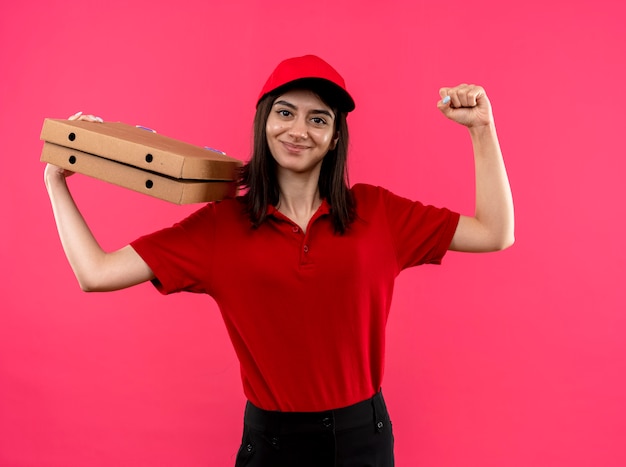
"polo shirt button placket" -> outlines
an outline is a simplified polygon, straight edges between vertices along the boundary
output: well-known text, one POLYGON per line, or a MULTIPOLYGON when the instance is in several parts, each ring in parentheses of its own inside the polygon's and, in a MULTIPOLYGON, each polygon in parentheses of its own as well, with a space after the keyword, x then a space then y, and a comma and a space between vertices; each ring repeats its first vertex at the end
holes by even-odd
MULTIPOLYGON (((308 244, 309 243, 303 243, 302 245, 301 243, 300 258, 300 265, 302 266, 306 265, 310 265, 312 261, 312 259, 310 256, 310 248, 308 244)), ((308 242, 308 238, 304 237, 304 242, 308 242)))

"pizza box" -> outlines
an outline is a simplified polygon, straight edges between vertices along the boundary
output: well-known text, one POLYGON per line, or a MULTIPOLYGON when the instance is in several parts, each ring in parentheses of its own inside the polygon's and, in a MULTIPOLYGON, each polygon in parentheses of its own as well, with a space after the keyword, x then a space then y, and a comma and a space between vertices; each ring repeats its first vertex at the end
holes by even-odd
MULTIPOLYGON (((47 142, 97 156, 141 169, 177 179, 231 181, 237 178, 236 173, 242 162, 218 151, 173 139, 146 129, 118 122, 108 122, 100 123, 76 120, 52 119, 46 118, 41 133, 41 139, 47 142)), ((99 173, 94 173, 93 177, 100 178, 99 173)), ((111 171, 117 166, 112 166, 111 171)))
POLYGON ((136 167, 74 149, 47 142, 44 142, 41 160, 71 171, 87 175, 129 189, 177 204, 203 203, 235 196, 237 192, 236 184, 229 180, 212 180, 178 179, 154 172, 150 172, 136 167))

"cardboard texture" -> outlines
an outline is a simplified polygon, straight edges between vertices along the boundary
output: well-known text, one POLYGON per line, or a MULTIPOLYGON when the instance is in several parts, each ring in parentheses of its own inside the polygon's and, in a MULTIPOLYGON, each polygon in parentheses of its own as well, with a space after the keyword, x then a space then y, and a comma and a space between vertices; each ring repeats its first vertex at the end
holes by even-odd
POLYGON ((75 172, 84 174, 126 188, 178 204, 187 204, 213 201, 236 195, 236 173, 242 162, 220 152, 189 144, 140 128, 117 122, 98 123, 45 118, 41 134, 44 143, 41 160, 75 172))
POLYGON ((192 180, 174 179, 80 151, 50 143, 44 142, 40 161, 51 163, 65 169, 96 178, 126 188, 177 204, 187 204, 213 201, 235 196, 236 192, 236 186, 233 182, 227 181, 192 180))
POLYGON ((215 180, 234 180, 236 168, 242 165, 240 161, 218 152, 173 139, 159 134, 119 122, 98 123, 83 121, 73 121, 58 119, 45 119, 40 138, 45 141, 91 154, 178 179, 215 180))

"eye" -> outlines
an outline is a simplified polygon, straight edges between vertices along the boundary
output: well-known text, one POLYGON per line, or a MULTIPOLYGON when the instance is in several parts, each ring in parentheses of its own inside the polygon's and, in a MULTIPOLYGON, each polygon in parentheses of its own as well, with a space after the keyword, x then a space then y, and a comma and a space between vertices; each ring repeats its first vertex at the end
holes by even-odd
POLYGON ((282 117, 288 117, 292 115, 290 111, 285 109, 279 109, 281 110, 277 110, 277 114, 282 117))
POLYGON ((310 120, 312 120, 314 124, 319 125, 324 125, 327 123, 323 118, 319 117, 314 117, 310 120))

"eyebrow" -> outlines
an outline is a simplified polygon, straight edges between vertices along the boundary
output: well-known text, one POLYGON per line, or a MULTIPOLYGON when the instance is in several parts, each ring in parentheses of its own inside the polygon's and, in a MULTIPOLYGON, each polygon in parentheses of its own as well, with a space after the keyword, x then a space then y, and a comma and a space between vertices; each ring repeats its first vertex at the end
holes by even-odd
MULTIPOLYGON (((294 110, 297 110, 297 106, 289 102, 284 100, 279 100, 281 101, 277 101, 273 104, 274 106, 279 105, 283 105, 290 108, 294 110)), ((315 109, 311 111, 311 113, 316 114, 321 114, 326 115, 331 118, 334 119, 334 115, 330 112, 324 109, 315 109)))

